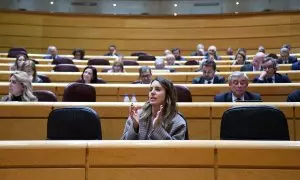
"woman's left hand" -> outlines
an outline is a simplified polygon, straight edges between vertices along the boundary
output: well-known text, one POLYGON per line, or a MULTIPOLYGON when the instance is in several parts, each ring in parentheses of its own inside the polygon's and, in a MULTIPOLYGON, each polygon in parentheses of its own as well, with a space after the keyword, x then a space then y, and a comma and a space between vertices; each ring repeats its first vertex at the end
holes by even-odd
POLYGON ((153 128, 157 127, 157 125, 159 125, 161 121, 162 117, 163 107, 163 105, 161 105, 160 108, 155 117, 153 120, 153 128))

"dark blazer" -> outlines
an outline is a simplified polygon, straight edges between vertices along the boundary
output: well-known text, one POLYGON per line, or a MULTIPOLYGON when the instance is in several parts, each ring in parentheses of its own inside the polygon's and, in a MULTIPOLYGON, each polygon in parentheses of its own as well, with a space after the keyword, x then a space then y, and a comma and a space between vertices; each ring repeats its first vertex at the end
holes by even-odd
MULTIPOLYGON (((225 83, 225 81, 224 77, 220 76, 216 76, 215 74, 213 84, 221 84, 225 83)), ((202 76, 198 77, 197 77, 192 80, 192 84, 204 84, 204 80, 205 81, 202 77, 202 76)))
POLYGON ((297 90, 293 92, 294 93, 289 94, 287 98, 287 102, 300 102, 300 90, 297 90))
MULTIPOLYGON (((240 69, 240 71, 253 71, 253 65, 251 64, 247 64, 243 65, 240 69)), ((262 68, 259 70, 264 70, 262 68)))
MULTIPOLYGON (((232 93, 231 91, 229 92, 219 94, 214 97, 214 102, 232 102, 232 93)), ((247 91, 246 91, 244 95, 244 100, 248 100, 252 101, 250 100, 256 101, 254 100, 260 101, 261 99, 260 95, 256 93, 251 93, 247 91)))
POLYGON ((197 51, 196 51, 192 53, 191 52, 191 56, 204 56, 205 53, 203 54, 197 51))
MULTIPOLYGON (((91 84, 102 84, 107 82, 100 78, 97 78, 97 81, 94 83, 91 84)), ((79 83, 84 83, 86 82, 82 79, 80 79, 75 82, 79 83)))
POLYGON ((300 60, 299 62, 293 63, 291 67, 291 70, 300 70, 300 60))
MULTIPOLYGON (((109 52, 105 54, 103 55, 105 56, 112 56, 112 54, 113 53, 109 52)), ((116 53, 115 52, 115 56, 120 56, 120 54, 116 53)))
POLYGON ((42 58, 44 59, 59 59, 61 57, 57 55, 54 57, 50 55, 47 55, 42 58))
MULTIPOLYGON (((297 58, 293 56, 289 56, 288 59, 288 64, 292 64, 296 62, 297 62, 297 58)), ((277 62, 279 64, 283 64, 283 60, 282 59, 278 59, 277 62)))
MULTIPOLYGON (((291 83, 290 78, 289 80, 288 76, 277 73, 275 73, 275 83, 291 83)), ((253 81, 253 83, 269 83, 267 79, 268 78, 263 78, 265 79, 261 81, 260 79, 259 81, 259 77, 256 77, 253 81)))
POLYGON ((184 61, 185 60, 182 56, 179 56, 175 57, 175 60, 184 61))

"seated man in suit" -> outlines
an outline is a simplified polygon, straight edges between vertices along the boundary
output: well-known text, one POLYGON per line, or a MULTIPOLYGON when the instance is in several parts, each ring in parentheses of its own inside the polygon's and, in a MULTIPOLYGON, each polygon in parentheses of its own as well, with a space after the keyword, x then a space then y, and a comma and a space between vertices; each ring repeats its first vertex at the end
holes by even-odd
POLYGON ((287 48, 281 48, 280 52, 280 56, 277 62, 279 63, 277 64, 293 64, 293 63, 297 62, 297 58, 293 56, 290 56, 289 49, 287 48))
POLYGON ((173 51, 172 52, 175 57, 176 60, 180 60, 181 61, 185 60, 181 55, 181 50, 179 48, 175 48, 171 50, 173 51))
POLYGON ((158 70, 157 72, 161 70, 164 71, 164 70, 170 72, 175 72, 175 69, 171 68, 167 68, 165 67, 165 63, 164 59, 160 58, 157 58, 155 61, 155 68, 152 70, 158 70))
POLYGON ((138 80, 132 83, 135 84, 150 84, 150 83, 152 80, 152 75, 151 68, 147 66, 143 66, 139 68, 139 80, 138 80))
POLYGON ((290 78, 289 80, 288 76, 280 74, 276 72, 277 70, 277 61, 274 59, 270 57, 268 57, 263 61, 262 68, 265 70, 263 71, 262 71, 260 75, 253 80, 254 83, 291 83, 290 78))
POLYGON ((228 78, 228 80, 231 91, 224 93, 219 94, 214 97, 214 102, 230 102, 249 101, 261 101, 261 98, 259 94, 253 93, 246 91, 248 86, 248 79, 247 75, 243 72, 236 71, 238 72, 233 72, 228 78))
POLYGON ((221 84, 225 83, 225 79, 223 77, 215 75, 216 67, 216 63, 214 61, 208 60, 206 60, 202 62, 201 66, 202 72, 202 76, 197 77, 192 80, 192 83, 195 84, 221 84))
POLYGON ((297 90, 292 93, 288 95, 287 102, 300 102, 300 90, 297 90))
POLYGON ((221 60, 221 57, 217 55, 217 50, 216 46, 212 45, 210 46, 209 46, 205 59, 212 60, 221 60))
POLYGON ((240 68, 240 71, 260 71, 262 70, 261 66, 263 59, 264 61, 265 55, 265 54, 261 52, 258 52, 253 58, 253 60, 251 64, 246 64, 240 68))
POLYGON ((176 64, 175 61, 175 56, 172 54, 167 54, 165 57, 165 59, 167 63, 166 65, 171 66, 175 65, 179 65, 180 64, 176 64))
POLYGON ((196 48, 196 51, 192 53, 191 52, 191 56, 204 56, 205 54, 204 45, 202 44, 198 44, 196 48))
POLYGON ((54 46, 49 46, 47 52, 49 55, 48 55, 42 58, 47 59, 59 59, 60 57, 58 55, 58 51, 56 47, 54 46))
POLYGON ((291 69, 292 70, 300 70, 300 61, 297 62, 292 64, 291 69))
POLYGON ((108 50, 109 52, 103 55, 106 56, 119 56, 121 55, 117 53, 116 46, 114 45, 110 45, 109 47, 108 45, 108 50))

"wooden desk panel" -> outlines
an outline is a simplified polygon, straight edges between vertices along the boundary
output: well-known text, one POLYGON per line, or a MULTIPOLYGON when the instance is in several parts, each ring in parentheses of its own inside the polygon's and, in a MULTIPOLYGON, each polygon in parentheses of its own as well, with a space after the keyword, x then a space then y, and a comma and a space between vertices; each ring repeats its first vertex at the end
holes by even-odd
POLYGON ((255 142, 245 141, 222 141, 218 144, 216 146, 218 153, 218 163, 219 167, 230 167, 237 166, 245 168, 265 167, 268 168, 278 168, 282 167, 299 168, 300 166, 300 159, 294 157, 298 157, 300 154, 299 142, 279 141, 259 141, 255 142), (288 146, 292 144, 296 146, 288 146))
POLYGON ((31 167, 35 166, 52 167, 61 167, 65 166, 78 167, 85 168, 86 143, 68 141, 61 142, 57 141, 36 141, 32 142, 28 141, 0 141, 0 168, 7 167, 31 167))
POLYGON ((95 142, 90 142, 88 146, 89 149, 88 160, 90 167, 120 167, 120 165, 123 167, 146 167, 165 167, 169 166, 176 167, 190 167, 195 165, 205 167, 213 167, 214 163, 214 144, 209 142, 202 144, 193 145, 185 141, 177 141, 177 143, 173 143, 172 141, 164 141, 163 143, 160 141, 155 141, 150 144, 140 142, 136 141, 120 140, 122 141, 118 141, 108 142, 104 144, 99 143, 95 142), (155 154, 155 159, 151 155, 155 154), (106 157, 102 157, 103 154, 106 157))
POLYGON ((16 168, 4 169, 0 169, 0 177, 1 177, 8 180, 31 180, 35 179, 48 180, 61 180, 65 179, 80 180, 85 180, 85 169, 83 168, 71 168, 73 167, 65 168, 37 168, 31 167, 33 168, 16 168))
MULTIPOLYGON (((48 116, 52 108, 58 108, 74 106, 87 106, 92 108, 97 112, 101 119, 103 136, 104 139, 111 139, 115 140, 121 138, 124 129, 124 125, 128 116, 128 110, 131 103, 116 102, 104 103, 97 102, 97 103, 70 102, 42 103, 22 103, 6 102, 0 104, 1 108, 0 135, 0 140, 18 140, 45 139, 46 135, 46 125, 48 116), (20 114, 15 113, 15 111, 20 109, 20 114), (31 132, 27 132, 29 128, 31 132)), ((190 139, 219 139, 220 129, 220 124, 221 116, 225 110, 237 103, 179 103, 178 106, 179 111, 183 114, 188 123, 190 139)), ((273 105, 280 108, 285 113, 287 117, 289 128, 290 136, 292 140, 299 140, 299 119, 295 122, 294 113, 295 107, 298 108, 299 104, 289 103, 238 103, 240 105, 273 105)), ((135 104, 141 107, 144 103, 140 102, 135 104)))

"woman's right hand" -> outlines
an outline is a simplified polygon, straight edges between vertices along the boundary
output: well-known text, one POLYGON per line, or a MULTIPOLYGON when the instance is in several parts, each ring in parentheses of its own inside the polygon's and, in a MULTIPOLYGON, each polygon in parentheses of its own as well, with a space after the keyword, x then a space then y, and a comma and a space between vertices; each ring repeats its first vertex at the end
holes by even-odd
POLYGON ((133 126, 136 130, 139 126, 139 116, 137 111, 138 109, 139 108, 132 103, 130 107, 129 108, 129 115, 133 123, 133 126))

